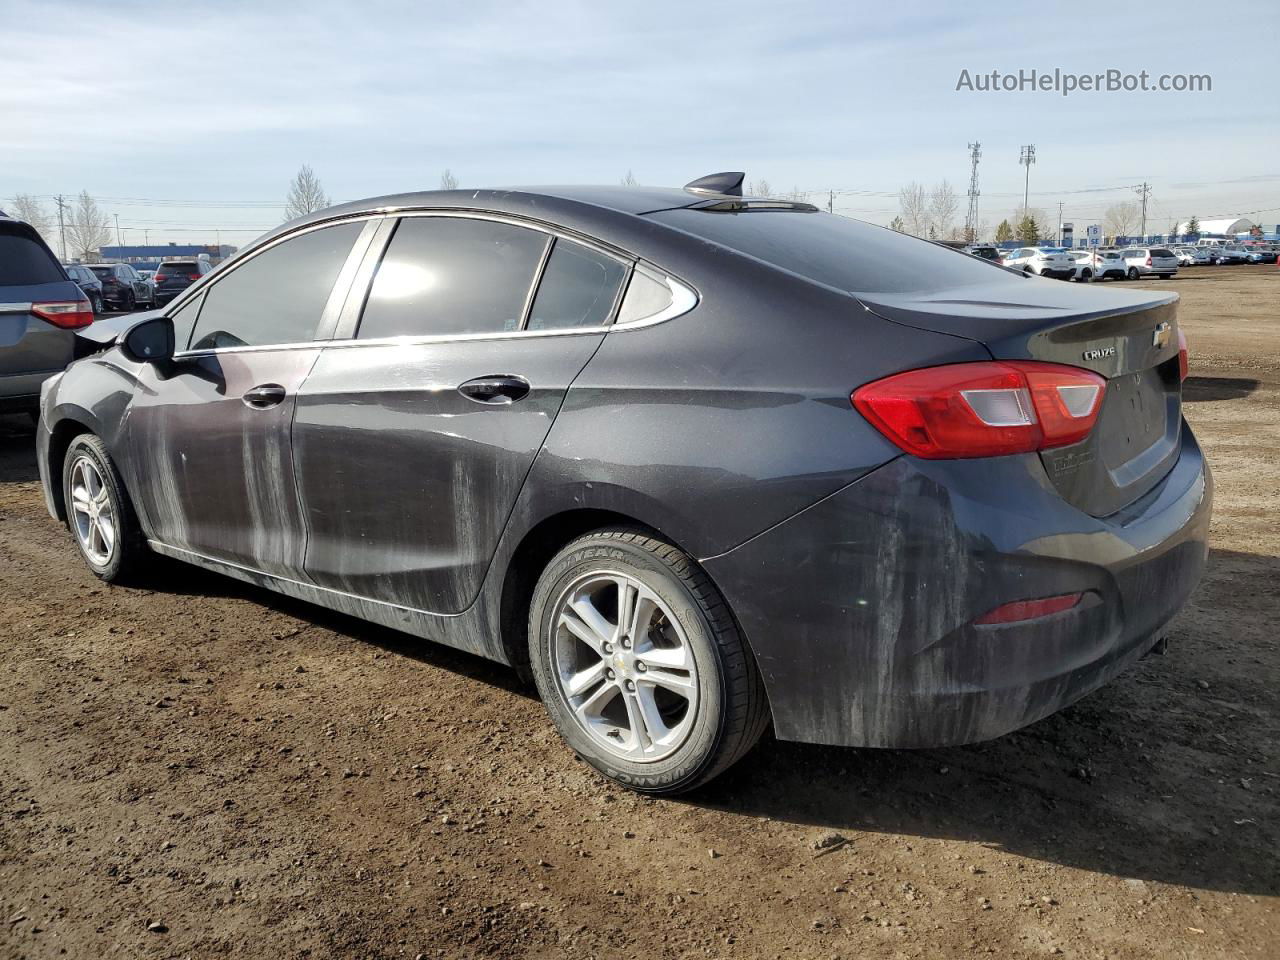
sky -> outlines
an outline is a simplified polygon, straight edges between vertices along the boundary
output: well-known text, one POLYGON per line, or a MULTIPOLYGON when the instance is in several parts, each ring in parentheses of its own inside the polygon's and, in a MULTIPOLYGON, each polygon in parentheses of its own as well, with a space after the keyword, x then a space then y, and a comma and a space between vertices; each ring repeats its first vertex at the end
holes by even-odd
POLYGON ((244 242, 281 221, 288 183, 303 162, 311 165, 334 202, 436 186, 445 167, 465 186, 617 182, 631 170, 641 183, 677 186, 708 172, 739 169, 779 190, 799 189, 839 212, 883 224, 893 218, 902 185, 948 180, 959 194, 963 221, 970 172, 968 143, 981 142, 979 218, 992 227, 1021 204, 1025 169, 1017 163, 1022 144, 1036 145, 1029 203, 1083 227, 1114 203, 1137 199, 1132 184, 1151 183, 1150 233, 1178 218, 1243 215, 1272 229, 1280 220, 1280 98, 1273 61, 1280 30, 1280 2, 1239 0, 1209 10, 1203 1, 1089 5, 975 4, 910 2, 672 3, 540 2, 536 3, 250 2, 211 0, 198 4, 0 0, 0 197, 89 193, 120 223, 124 242, 244 242), (985 92, 956 89, 962 75, 1039 71, 1209 74, 1211 92, 985 92))

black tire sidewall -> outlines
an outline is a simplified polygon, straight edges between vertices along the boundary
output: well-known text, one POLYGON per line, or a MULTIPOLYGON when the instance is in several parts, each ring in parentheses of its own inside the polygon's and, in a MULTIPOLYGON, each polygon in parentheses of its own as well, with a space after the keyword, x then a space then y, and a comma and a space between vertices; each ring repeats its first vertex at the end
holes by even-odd
POLYGON ((604 775, 639 791, 672 792, 693 781, 714 761, 723 735, 727 711, 725 673, 711 623, 699 600, 677 574, 650 552, 623 541, 587 538, 570 545, 551 562, 539 581, 531 603, 529 630, 531 667, 541 698, 555 726, 570 748, 604 775), (667 605, 683 629, 696 665, 699 685, 697 712, 692 730, 678 750, 669 758, 649 763, 629 762, 606 753, 579 727, 562 698, 553 670, 551 621, 557 600, 570 585, 590 572, 612 570, 642 579, 667 605))
POLYGON ((112 581, 120 578, 128 563, 133 531, 128 528, 134 519, 114 467, 98 440, 90 435, 82 435, 72 441, 65 455, 62 472, 62 487, 68 522, 77 550, 88 568, 102 580, 112 581), (115 548, 107 565, 98 565, 86 554, 74 529, 75 520, 72 506, 71 483, 71 467, 80 457, 86 457, 94 463, 108 490, 117 526, 115 548))

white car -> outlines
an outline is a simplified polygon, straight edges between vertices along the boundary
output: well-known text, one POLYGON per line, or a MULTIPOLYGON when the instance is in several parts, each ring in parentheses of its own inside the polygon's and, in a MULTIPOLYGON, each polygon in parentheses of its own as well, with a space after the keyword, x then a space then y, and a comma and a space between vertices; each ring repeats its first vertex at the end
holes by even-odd
POLYGON ((1137 248, 1125 248, 1120 254, 1126 266, 1127 279, 1134 280, 1149 276, 1159 276, 1164 279, 1169 279, 1176 275, 1179 264, 1178 256, 1166 247, 1141 247, 1137 248))
POLYGON ((1074 253, 1077 269, 1076 279, 1084 281, 1100 281, 1106 279, 1125 279, 1127 267, 1117 250, 1082 250, 1074 253))
POLYGON ((1173 247, 1173 251, 1178 258, 1180 266, 1210 265, 1211 261, 1211 255, 1208 248, 1188 246, 1173 247))
POLYGON ((1064 280, 1072 279, 1077 274, 1077 266, 1073 256, 1060 248, 1046 247, 1025 247, 1013 251, 1004 258, 1003 265, 1030 274, 1064 280))

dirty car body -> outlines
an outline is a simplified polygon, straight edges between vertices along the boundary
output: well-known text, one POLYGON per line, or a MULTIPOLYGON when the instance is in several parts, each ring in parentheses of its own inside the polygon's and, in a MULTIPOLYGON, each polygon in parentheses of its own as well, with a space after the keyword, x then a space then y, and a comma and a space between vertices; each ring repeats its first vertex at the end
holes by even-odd
MULTIPOLYGON (((1205 563, 1212 480, 1183 414, 1175 295, 1053 284, 811 207, 651 188, 572 188, 406 194, 339 206, 286 226, 249 247, 167 307, 178 337, 175 359, 160 365, 131 362, 103 327, 104 349, 45 386, 39 462, 51 514, 68 513, 57 478, 70 437, 93 431, 112 452, 152 550, 508 664, 523 662, 529 585, 556 546, 600 523, 628 522, 657 533, 695 559, 727 603, 763 678, 775 732, 782 739, 878 747, 931 746, 989 739, 1044 717, 1090 692, 1150 649, 1194 589, 1205 563), (1071 443, 994 455, 921 456, 876 421, 871 386, 913 370, 1019 377, 1017 363, 1082 377, 1092 428, 1071 443), (402 325, 415 290, 430 282, 442 222, 460 236, 505 230, 500 253, 520 290, 518 310, 494 304, 487 322, 441 334, 402 325), (578 257, 611 298, 587 325, 564 325, 538 303, 559 264, 558 250, 578 257), (286 308, 252 295, 254 260, 291 243, 306 243, 306 271, 264 266, 276 288, 325 280, 286 308), (279 334, 249 337, 227 328, 226 316, 266 309, 284 313, 279 334)), ((1026 385, 969 396, 1028 404, 1026 385)))

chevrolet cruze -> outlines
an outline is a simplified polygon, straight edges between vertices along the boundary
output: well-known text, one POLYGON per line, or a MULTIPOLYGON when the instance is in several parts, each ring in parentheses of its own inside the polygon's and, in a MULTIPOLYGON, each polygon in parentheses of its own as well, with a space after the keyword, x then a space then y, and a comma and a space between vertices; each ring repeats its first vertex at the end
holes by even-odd
POLYGON ((1180 409, 1186 358, 1173 294, 1060 284, 800 203, 742 197, 740 174, 718 174, 677 189, 587 187, 411 193, 337 206, 278 228, 155 311, 90 327, 100 349, 44 385, 38 457, 50 513, 67 523, 89 569, 108 582, 129 580, 152 555, 171 557, 527 670, 567 745, 605 775, 651 794, 690 790, 729 767, 770 727, 780 739, 876 747, 923 747, 990 739, 1049 715, 1104 683, 1155 646, 1203 573, 1211 476, 1180 409))

